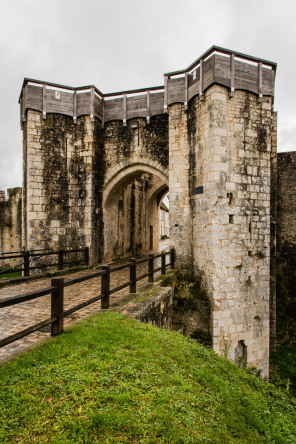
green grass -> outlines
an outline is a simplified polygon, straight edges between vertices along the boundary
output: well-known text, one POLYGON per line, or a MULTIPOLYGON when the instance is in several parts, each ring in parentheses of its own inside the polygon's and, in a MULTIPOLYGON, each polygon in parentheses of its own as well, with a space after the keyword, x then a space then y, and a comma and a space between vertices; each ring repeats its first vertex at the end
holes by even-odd
POLYGON ((271 373, 270 379, 278 386, 283 387, 286 391, 291 393, 296 398, 296 345, 295 343, 292 345, 279 345, 275 352, 271 353, 270 361, 271 373))
MULTIPOLYGON (((13 278, 22 276, 22 272, 20 271, 13 271, 15 272, 7 273, 1 273, 0 276, 0 280, 3 279, 13 279, 13 278)), ((0 268, 0 272, 2 272, 9 269, 10 268, 6 267, 4 268, 0 268)))
POLYGON ((214 352, 177 333, 164 330, 127 319, 116 313, 105 312, 95 316, 69 329, 62 335, 0 367, 1 386, 0 391, 0 435, 3 443, 113 443, 252 443, 296 443, 295 401, 287 396, 284 391, 248 373, 226 360, 218 357, 214 352))

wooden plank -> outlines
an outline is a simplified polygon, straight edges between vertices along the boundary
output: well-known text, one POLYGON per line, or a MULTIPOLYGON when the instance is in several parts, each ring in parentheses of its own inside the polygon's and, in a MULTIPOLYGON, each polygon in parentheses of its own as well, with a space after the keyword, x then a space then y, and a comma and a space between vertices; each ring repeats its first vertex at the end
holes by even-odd
POLYGON ((127 113, 127 120, 132 118, 141 117, 146 118, 147 116, 147 109, 145 106, 145 108, 141 110, 139 109, 132 110, 128 112, 127 113))
POLYGON ((123 96, 123 126, 126 126, 127 118, 127 96, 125 93, 123 96))
POLYGON ((150 91, 147 91, 147 112, 146 119, 148 125, 150 122, 150 91))
POLYGON ((144 109, 147 110, 147 95, 140 95, 142 96, 131 97, 127 97, 127 112, 132 111, 137 109, 142 110, 144 109))
POLYGON ((76 125, 77 122, 77 93, 78 92, 74 91, 73 98, 73 120, 76 125))
POLYGON ((43 96, 42 107, 43 119, 46 119, 46 86, 44 83, 43 88, 43 96))
POLYGON ((200 63, 200 77, 199 88, 199 92, 200 100, 204 100, 203 89, 203 61, 201 58, 200 63))
POLYGON ((169 77, 168 76, 164 76, 164 112, 167 112, 168 104, 168 81, 169 77))
POLYGON ((101 121, 102 123, 103 117, 103 106, 102 99, 96 94, 95 93, 94 100, 94 113, 95 117, 99 118, 101 121))
POLYGON ((202 68, 203 76, 203 91, 205 91, 208 87, 214 83, 215 77, 215 67, 214 58, 212 58, 203 63, 203 70, 202 68))
POLYGON ((47 113, 60 113, 68 115, 72 117, 73 115, 73 93, 69 93, 60 91, 58 91, 59 95, 60 98, 56 98, 56 91, 48 89, 47 90, 46 99, 46 103, 47 113))
POLYGON ((93 123, 94 119, 94 88, 91 88, 91 94, 90 111, 90 119, 93 123))
POLYGON ((229 97, 233 97, 235 89, 234 82, 234 65, 235 57, 233 53, 231 54, 230 63, 230 92, 229 97))
POLYGON ((150 99, 150 116, 152 116, 162 114, 167 111, 164 111, 164 94, 163 92, 161 93, 157 93, 151 94, 150 99))
POLYGON ((197 82, 193 83, 190 87, 189 85, 188 94, 188 101, 190 101, 193 96, 194 98, 194 96, 199 94, 199 84, 200 83, 197 82))
POLYGON ((185 110, 189 109, 188 108, 188 73, 185 73, 185 92, 184 90, 185 95, 184 102, 185 110))
POLYGON ((168 100, 167 104, 169 105, 173 103, 180 102, 184 103, 185 99, 185 77, 180 77, 182 78, 170 79, 169 78, 167 86, 168 90, 168 100))
POLYGON ((85 93, 77 93, 77 117, 79 117, 81 115, 85 115, 89 114, 90 104, 90 100, 91 96, 89 91, 85 93))
POLYGON ((259 95, 258 100, 259 103, 262 103, 262 62, 259 62, 258 65, 258 91, 259 95))

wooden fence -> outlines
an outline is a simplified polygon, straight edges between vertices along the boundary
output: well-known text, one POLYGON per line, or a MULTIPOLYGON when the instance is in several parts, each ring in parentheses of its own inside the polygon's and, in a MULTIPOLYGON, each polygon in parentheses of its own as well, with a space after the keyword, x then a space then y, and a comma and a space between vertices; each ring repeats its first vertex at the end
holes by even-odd
POLYGON ((82 249, 67 250, 49 251, 44 250, 41 252, 36 252, 39 250, 35 250, 20 252, 17 254, 2 253, 0 256, 0 260, 17 259, 23 259, 23 262, 20 264, 3 271, 4 274, 14 273, 17 271, 23 272, 25 276, 30 276, 30 270, 38 270, 47 268, 56 267, 60 270, 62 270, 66 267, 77 265, 89 265, 89 248, 87 247, 82 249), (57 256, 57 262, 37 264, 33 265, 33 261, 35 261, 40 258, 50 257, 50 256, 54 257, 57 256), (68 257, 74 254, 81 254, 82 255, 81 259, 74 258, 72 261, 68 257))
POLYGON ((102 265, 99 271, 82 276, 64 280, 64 278, 52 278, 50 286, 36 291, 0 300, 0 308, 7 307, 36 299, 43 296, 51 294, 51 317, 19 332, 0 340, 0 348, 22 338, 46 326, 51 325, 51 335, 55 336, 63 333, 63 320, 71 314, 101 299, 101 309, 108 309, 110 305, 110 295, 129 286, 131 293, 136 293, 137 286, 137 282, 148 276, 148 282, 154 282, 154 273, 161 271, 162 275, 166 274, 166 270, 169 266, 173 270, 175 266, 175 253, 173 248, 168 252, 164 251, 156 254, 149 254, 149 257, 139 259, 131 258, 128 263, 112 267, 109 265, 102 265), (92 279, 97 277, 101 277, 101 292, 98 296, 77 305, 64 312, 64 288, 79 283, 92 279), (122 270, 128 268, 130 271, 129 281, 122 284, 114 288, 110 289, 110 275, 116 271, 122 270), (144 263, 148 263, 148 268, 147 272, 137 277, 137 266, 144 263), (161 266, 154 269, 154 260, 161 257, 161 266), (169 263, 166 263, 166 256, 169 255, 170 259, 169 263))

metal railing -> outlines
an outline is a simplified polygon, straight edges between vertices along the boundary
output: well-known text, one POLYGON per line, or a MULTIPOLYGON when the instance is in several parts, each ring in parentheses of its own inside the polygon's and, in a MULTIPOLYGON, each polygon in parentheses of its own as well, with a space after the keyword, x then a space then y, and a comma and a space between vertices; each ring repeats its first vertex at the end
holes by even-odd
POLYGON ((110 306, 110 295, 129 286, 130 293, 136 293, 137 289, 137 282, 148 276, 148 282, 154 282, 154 274, 160 271, 164 276, 168 267, 175 269, 175 252, 173 248, 169 252, 165 251, 155 254, 151 254, 147 257, 138 259, 132 258, 126 263, 118 266, 102 265, 100 270, 96 272, 66 280, 63 278, 52 278, 50 286, 39 290, 20 295, 15 296, 0 300, 0 308, 8 307, 42 297, 42 296, 51 295, 51 314, 49 318, 38 323, 14 334, 0 340, 0 347, 5 346, 49 325, 51 325, 51 336, 60 335, 63 331, 64 318, 77 311, 97 301, 101 300, 101 309, 108 309, 110 306), (101 291, 99 295, 77 305, 65 311, 64 310, 64 288, 98 277, 101 277, 101 291), (110 288, 110 275, 115 272, 128 268, 130 271, 128 281, 114 288, 110 288), (148 263, 148 268, 147 272, 137 277, 137 266, 144 263, 148 263), (161 257, 161 265, 154 269, 154 260, 161 257), (166 256, 169 255, 170 261, 166 264, 166 256))

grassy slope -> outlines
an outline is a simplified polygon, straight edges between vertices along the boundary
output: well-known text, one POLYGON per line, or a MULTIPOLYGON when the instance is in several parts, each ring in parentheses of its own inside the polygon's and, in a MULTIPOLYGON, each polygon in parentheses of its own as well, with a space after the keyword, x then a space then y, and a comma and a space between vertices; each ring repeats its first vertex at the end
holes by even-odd
POLYGON ((0 432, 3 442, 74 443, 116 443, 120 442, 143 443, 260 443, 264 442, 287 443, 296 443, 295 402, 287 398, 284 392, 238 368, 209 350, 178 334, 129 320, 116 313, 101 313, 66 331, 64 335, 48 342, 0 368, 1 387, 0 392, 0 432))

